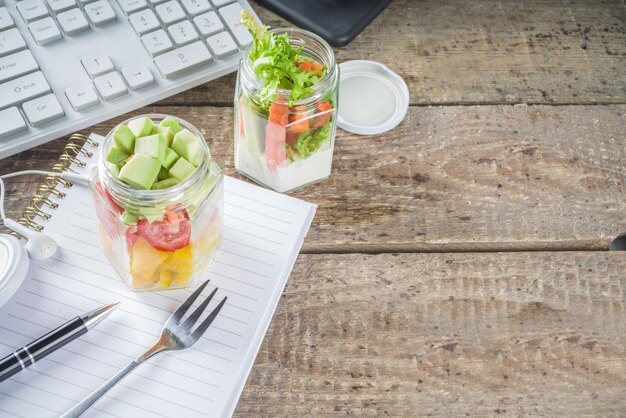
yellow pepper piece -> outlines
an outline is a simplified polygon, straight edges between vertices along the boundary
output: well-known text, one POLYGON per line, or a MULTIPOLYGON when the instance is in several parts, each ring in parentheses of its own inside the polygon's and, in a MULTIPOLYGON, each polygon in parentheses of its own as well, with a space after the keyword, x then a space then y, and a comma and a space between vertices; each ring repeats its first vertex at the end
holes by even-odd
POLYGON ((184 286, 190 278, 194 271, 194 256, 191 243, 171 254, 162 267, 173 274, 172 282, 178 286, 184 286))
POLYGON ((151 278, 156 271, 172 253, 158 250, 152 247, 143 237, 139 237, 132 249, 130 254, 131 258, 131 273, 133 276, 137 275, 141 276, 145 279, 151 278))
POLYGON ((160 276, 158 284, 158 287, 161 288, 165 289, 170 287, 172 283, 172 274, 170 271, 161 269, 163 270, 160 270, 160 276))

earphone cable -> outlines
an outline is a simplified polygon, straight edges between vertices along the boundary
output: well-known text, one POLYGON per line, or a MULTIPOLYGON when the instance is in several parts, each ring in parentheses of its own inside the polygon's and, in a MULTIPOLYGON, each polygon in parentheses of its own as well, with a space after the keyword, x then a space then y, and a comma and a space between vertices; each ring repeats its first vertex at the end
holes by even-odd
POLYGON ((26 171, 21 171, 7 174, 0 176, 3 179, 15 177, 23 175, 34 174, 39 175, 54 176, 61 177, 62 173, 51 172, 47 171, 39 170, 24 170, 26 171))
POLYGON ((6 217, 4 209, 4 198, 5 194, 4 189, 4 182, 2 178, 2 176, 0 176, 0 216, 4 224, 5 220, 6 222, 6 217))

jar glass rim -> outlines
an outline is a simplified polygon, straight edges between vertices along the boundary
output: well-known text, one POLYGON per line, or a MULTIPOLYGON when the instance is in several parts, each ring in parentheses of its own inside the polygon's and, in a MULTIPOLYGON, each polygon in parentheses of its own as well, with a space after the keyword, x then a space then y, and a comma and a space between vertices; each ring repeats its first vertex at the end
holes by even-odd
MULTIPOLYGON (((152 114, 144 114, 131 117, 115 125, 106 136, 102 146, 103 147, 98 164, 98 169, 94 171, 93 175, 97 177, 104 173, 104 179, 116 188, 114 195, 132 196, 132 200, 137 202, 144 201, 148 204, 167 200, 177 200, 182 199, 186 191, 192 186, 200 182, 203 177, 203 172, 202 168, 206 167, 209 176, 214 169, 208 145, 203 135, 195 126, 183 119, 172 115, 154 113, 152 114), (203 145, 202 150, 203 154, 202 159, 200 164, 189 177, 182 182, 166 189, 137 189, 123 182, 117 178, 106 163, 106 155, 113 143, 113 133, 116 127, 122 124, 127 125, 130 121, 144 117, 148 117, 154 121, 160 121, 167 117, 176 119, 182 127, 189 130, 200 138, 203 145)), ((204 172, 204 177, 208 174, 204 172)))
MULTIPOLYGON (((293 103, 295 105, 306 105, 309 101, 317 99, 315 97, 328 89, 328 85, 334 83, 337 77, 337 66, 335 56, 332 48, 323 38, 312 32, 303 29, 291 27, 282 27, 269 30, 268 32, 280 35, 286 33, 290 36, 290 41, 293 39, 292 34, 300 34, 310 38, 318 43, 329 62, 327 63, 328 69, 324 77, 311 87, 311 94, 298 100, 293 103)), ((264 86, 263 82, 257 77, 252 68, 252 62, 249 57, 249 53, 254 44, 250 44, 247 48, 242 59, 242 69, 247 79, 251 81, 255 89, 261 90, 264 86)), ((277 97, 289 97, 291 90, 287 89, 276 89, 277 97)), ((305 46, 304 44, 299 46, 305 46)))

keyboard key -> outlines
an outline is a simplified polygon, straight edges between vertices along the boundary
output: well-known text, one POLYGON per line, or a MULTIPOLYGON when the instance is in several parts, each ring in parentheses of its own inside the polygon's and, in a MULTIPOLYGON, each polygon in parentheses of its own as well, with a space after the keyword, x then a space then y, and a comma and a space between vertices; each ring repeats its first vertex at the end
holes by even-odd
POLYGON ((235 0, 212 0, 213 5, 216 7, 220 7, 233 2, 235 0))
POLYGON ((161 29, 149 34, 142 37, 142 41, 148 53, 153 57, 163 53, 169 51, 173 48, 173 44, 165 31, 161 29))
POLYGON ((97 95, 89 83, 81 83, 70 87, 65 90, 65 94, 68 100, 74 109, 74 110, 79 111, 92 107, 100 103, 100 101, 97 95))
POLYGON ((34 73, 12 80, 0 85, 0 109, 16 105, 46 93, 50 93, 50 87, 42 73, 39 71, 34 73))
POLYGON ((129 17, 129 21, 134 29, 138 35, 142 35, 156 29, 160 27, 160 25, 154 13, 151 9, 146 9, 134 14, 129 17))
POLYGON ((147 4, 145 0, 118 0, 118 3, 125 14, 128 15, 132 13, 143 9, 147 7, 147 4))
POLYGON ((219 12, 239 46, 243 48, 252 42, 252 38, 246 27, 245 27, 239 23, 240 18, 243 7, 238 3, 234 3, 227 6, 220 8, 219 12))
POLYGON ((75 8, 68 11, 57 14, 57 19, 60 25, 64 32, 68 35, 73 35, 84 31, 89 29, 89 25, 85 17, 80 9, 75 8))
POLYGON ((167 79, 173 79, 191 70, 209 63, 212 61, 212 57, 205 44, 199 40, 193 43, 166 53, 155 58, 155 63, 162 75, 167 79))
POLYGON ((25 0, 17 3, 17 8, 20 14, 24 20, 28 23, 41 18, 49 15, 48 10, 42 0, 25 0))
POLYGON ((40 45, 44 45, 53 42, 62 38, 62 35, 58 27, 54 21, 51 17, 46 17, 46 18, 33 22, 28 25, 29 30, 36 42, 40 45))
POLYGON ((39 126, 65 116, 65 114, 59 102, 54 94, 50 94, 25 103, 24 103, 22 107, 26 116, 33 126, 39 126))
POLYGON ((0 138, 4 138, 27 129, 27 126, 22 116, 19 111, 16 107, 12 107, 5 110, 0 111, 0 138))
POLYGON ((14 26, 14 22, 8 11, 6 7, 0 7, 0 30, 2 30, 10 28, 14 26))
POLYGON ((116 20, 116 16, 113 10, 106 0, 99 0, 92 3, 85 5, 84 10, 88 17, 91 22, 96 26, 101 26, 116 20))
POLYGON ((82 57, 81 62, 83 66, 91 78, 94 78, 114 70, 113 64, 108 56, 101 54, 91 54, 82 57))
POLYGON ((0 83, 10 79, 35 71, 39 68, 31 52, 27 50, 24 50, 8 56, 0 58, 0 83))
POLYGON ((188 15, 193 16, 203 13, 207 12, 212 9, 208 1, 209 0, 182 0, 183 9, 184 8, 188 15))
POLYGON ((161 4, 155 7, 155 10, 161 22, 167 25, 171 24, 184 19, 185 15, 180 5, 175 1, 168 1, 167 3, 161 4))
POLYGON ((126 82, 129 86, 131 90, 138 90, 145 87, 149 86, 155 83, 154 77, 148 68, 142 65, 132 65, 122 69, 122 74, 126 82))
POLYGON ((222 58, 232 54, 238 51, 238 48, 231 36, 228 32, 222 32, 212 36, 207 39, 207 43, 212 53, 218 58, 222 58))
POLYGON ((205 37, 215 34, 224 30, 224 26, 221 20, 218 16, 216 12, 212 11, 201 15, 194 18, 194 22, 201 34, 205 37))
POLYGON ((50 8, 54 13, 58 13, 72 8, 76 6, 76 4, 75 0, 46 0, 47 3, 50 8))
POLYGON ((15 27, 6 31, 0 33, 0 56, 2 56, 26 48, 26 44, 20 33, 15 27))
POLYGON ((104 100, 111 100, 127 93, 127 89, 118 72, 112 72, 99 77, 94 80, 94 84, 96 88, 104 100))
POLYGON ((167 0, 148 0, 148 2, 152 5, 156 5, 162 3, 167 0))
POLYGON ((182 46, 199 39, 197 32, 189 21, 184 21, 168 27, 168 31, 174 42, 178 46, 182 46))

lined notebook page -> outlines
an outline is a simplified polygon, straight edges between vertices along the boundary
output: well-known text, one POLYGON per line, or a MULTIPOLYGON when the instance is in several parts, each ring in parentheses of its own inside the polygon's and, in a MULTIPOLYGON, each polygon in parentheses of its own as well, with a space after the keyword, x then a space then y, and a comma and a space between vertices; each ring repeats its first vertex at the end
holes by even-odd
MULTIPOLYGON (((218 287, 219 291, 209 307, 213 307, 226 295, 228 301, 204 337, 189 350, 162 353, 140 366, 85 415, 89 417, 230 417, 235 407, 283 289, 315 212, 314 205, 231 178, 225 178, 225 214, 223 243, 205 277, 211 280, 209 288, 218 287)), ((169 316, 192 291, 183 290, 154 293, 130 291, 101 252, 91 196, 87 188, 75 184, 63 199, 50 198, 60 204, 49 221, 40 220, 46 232, 58 240, 59 250, 53 259, 32 265, 27 279, 12 301, 0 311, 0 356, 4 356, 70 319, 94 308, 117 301, 123 302, 110 316, 85 335, 8 380, 0 384, 0 417, 56 417, 65 412, 155 343, 163 324, 169 316)))

